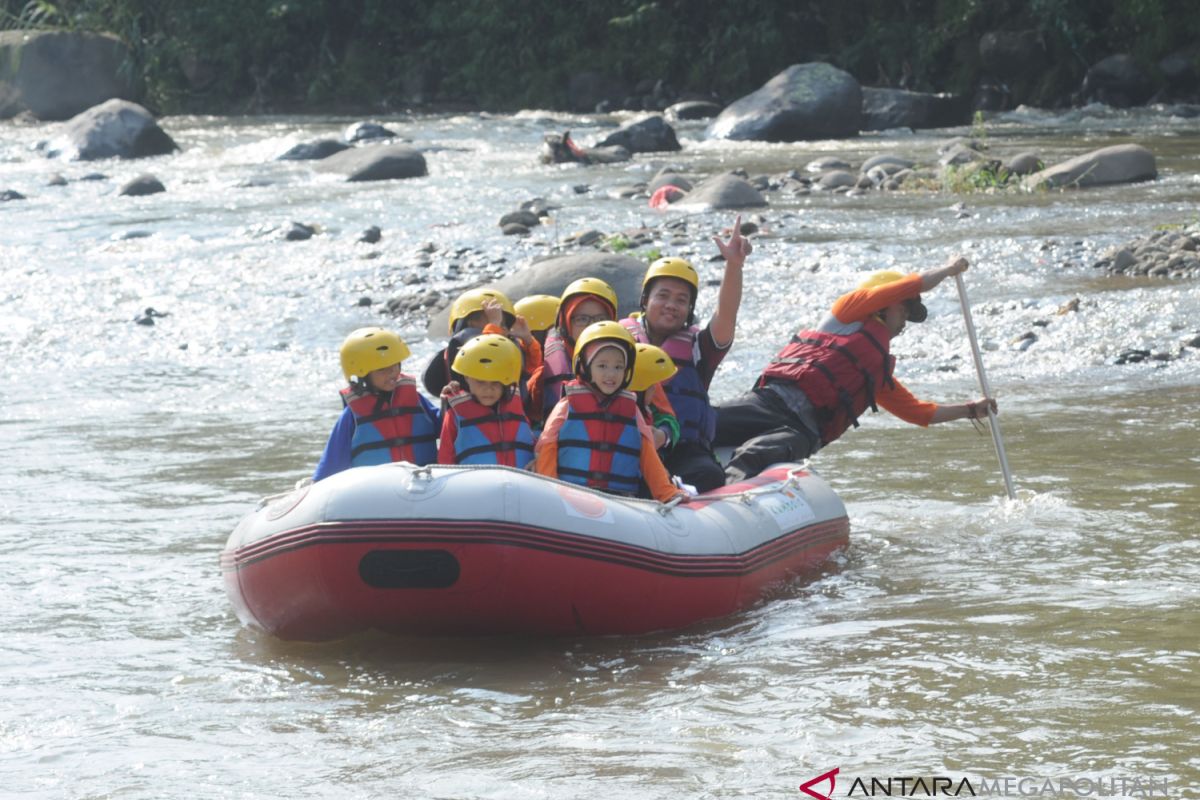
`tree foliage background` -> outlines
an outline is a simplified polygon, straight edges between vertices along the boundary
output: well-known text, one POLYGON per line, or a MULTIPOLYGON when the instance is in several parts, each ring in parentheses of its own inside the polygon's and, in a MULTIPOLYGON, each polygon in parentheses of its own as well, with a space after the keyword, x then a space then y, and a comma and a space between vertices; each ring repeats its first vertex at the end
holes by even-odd
POLYGON ((746 0, 592 0, 586 4, 529 0, 90 0, 0 0, 0 27, 102 30, 118 34, 131 48, 130 68, 143 84, 146 104, 161 112, 202 111, 221 113, 312 110, 395 109, 416 103, 460 104, 499 111, 525 107, 566 107, 569 77, 586 72, 598 72, 631 86, 643 80, 663 80, 678 93, 714 94, 727 101, 754 89, 789 64, 825 60, 851 72, 863 85, 901 85, 915 90, 969 92, 980 77, 978 39, 992 30, 1037 30, 1054 62, 1037 99, 1050 105, 1077 87, 1088 65, 1112 53, 1130 52, 1152 70, 1157 58, 1200 42, 1200 19, 1191 0, 746 0))

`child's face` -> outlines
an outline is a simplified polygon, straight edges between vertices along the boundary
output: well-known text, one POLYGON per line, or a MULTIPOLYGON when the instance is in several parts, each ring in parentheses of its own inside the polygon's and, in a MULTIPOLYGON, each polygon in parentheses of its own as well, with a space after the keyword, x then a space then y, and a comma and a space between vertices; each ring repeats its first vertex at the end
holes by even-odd
POLYGON ((476 379, 469 376, 465 376, 469 393, 482 405, 490 407, 494 406, 503 398, 506 388, 505 384, 497 381, 485 381, 476 379))
POLYGON ((604 347, 595 356, 589 365, 591 379, 594 385, 605 395, 610 395, 620 390, 625 376, 625 353, 617 347, 604 347))
POLYGON ((377 391, 385 393, 395 390, 402 376, 401 367, 402 366, 399 362, 391 366, 374 370, 368 373, 367 378, 368 384, 377 391))

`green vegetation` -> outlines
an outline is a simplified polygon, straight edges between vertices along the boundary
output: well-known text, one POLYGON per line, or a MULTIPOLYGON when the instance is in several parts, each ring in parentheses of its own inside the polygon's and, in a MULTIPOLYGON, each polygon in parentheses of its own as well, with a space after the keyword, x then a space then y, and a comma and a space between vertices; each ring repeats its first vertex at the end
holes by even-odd
POLYGON ((923 91, 971 92, 981 76, 978 40, 987 31, 1037 31, 1052 60, 1031 97, 1053 99, 1078 86, 1087 65, 1113 52, 1130 52, 1147 63, 1200 40, 1200 19, 1191 0, 817 0, 801 3, 779 0, 595 0, 589 3, 537 3, 525 0, 55 0, 0 0, 0 28, 55 28, 112 31, 132 48, 130 69, 144 82, 147 105, 159 111, 239 112, 370 109, 380 111, 430 104, 509 110, 521 107, 567 107, 570 78, 596 72, 632 95, 640 82, 662 81, 676 93, 714 93, 727 101, 754 89, 789 64, 826 60, 853 73, 864 85, 902 86, 923 91))

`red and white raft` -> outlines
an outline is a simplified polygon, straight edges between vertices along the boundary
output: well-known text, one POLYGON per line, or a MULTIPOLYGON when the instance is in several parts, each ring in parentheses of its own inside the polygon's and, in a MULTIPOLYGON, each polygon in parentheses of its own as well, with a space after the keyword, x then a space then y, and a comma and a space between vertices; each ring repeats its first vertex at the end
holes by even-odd
POLYGON ((220 558, 226 588, 241 621, 287 640, 329 640, 372 629, 405 634, 632 634, 672 629, 737 612, 758 602, 769 589, 814 568, 848 542, 849 524, 844 505, 819 476, 797 465, 777 465, 754 479, 673 505, 616 497, 507 467, 416 466, 400 463, 350 470, 264 501, 235 528, 220 558))

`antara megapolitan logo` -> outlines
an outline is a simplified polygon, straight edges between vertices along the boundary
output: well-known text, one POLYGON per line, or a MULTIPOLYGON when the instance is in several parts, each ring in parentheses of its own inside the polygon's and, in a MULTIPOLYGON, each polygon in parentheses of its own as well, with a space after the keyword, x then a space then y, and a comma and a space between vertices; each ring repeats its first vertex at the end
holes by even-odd
MULTIPOLYGON (((1172 798, 1169 779, 1138 776, 1082 777, 1050 777, 1012 776, 991 779, 941 776, 882 777, 854 777, 842 797, 998 797, 1113 798, 1117 797, 1146 798, 1172 798)), ((834 768, 803 783, 798 787, 806 797, 815 800, 834 800, 840 768, 834 768)))

